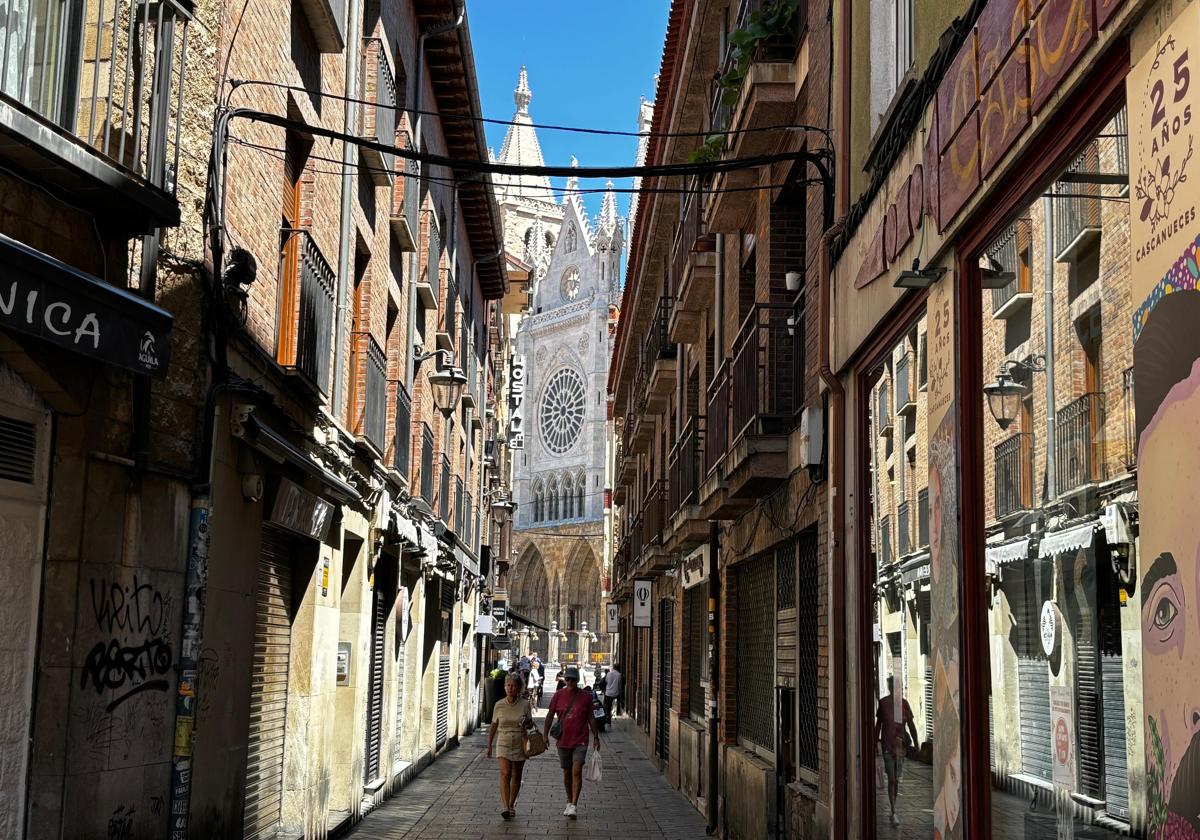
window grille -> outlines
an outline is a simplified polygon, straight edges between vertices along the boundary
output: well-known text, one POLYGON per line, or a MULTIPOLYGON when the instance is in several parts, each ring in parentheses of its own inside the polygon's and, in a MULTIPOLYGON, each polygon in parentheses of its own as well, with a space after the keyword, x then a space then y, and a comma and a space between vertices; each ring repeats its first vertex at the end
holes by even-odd
POLYGON ((688 678, 688 710, 694 718, 703 719, 705 715, 705 697, 702 683, 707 665, 707 603, 705 586, 699 585, 685 591, 685 602, 688 648, 687 658, 688 678))
POLYGON ((766 552, 737 567, 737 692, 736 725, 738 738, 773 752, 775 728, 774 702, 775 630, 774 588, 775 580, 775 552, 766 552))
POLYGON ((819 645, 818 637, 819 571, 818 533, 815 525, 803 531, 797 539, 797 573, 795 589, 798 607, 797 614, 798 631, 797 640, 799 676, 795 700, 798 713, 798 727, 797 736, 798 762, 801 773, 811 771, 813 782, 819 770, 819 745, 818 722, 820 718, 818 699, 819 645))

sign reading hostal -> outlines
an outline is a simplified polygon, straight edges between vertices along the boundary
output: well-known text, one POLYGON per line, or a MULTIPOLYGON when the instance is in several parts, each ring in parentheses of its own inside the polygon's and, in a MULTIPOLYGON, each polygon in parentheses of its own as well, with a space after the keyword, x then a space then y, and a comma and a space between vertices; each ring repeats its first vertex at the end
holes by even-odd
POLYGON ((651 605, 652 589, 652 579, 639 578, 634 580, 633 587, 633 627, 652 627, 652 609, 651 605))
POLYGON ((527 384, 525 358, 523 354, 512 354, 509 387, 509 426, 508 445, 510 449, 524 449, 525 410, 525 395, 527 384))
POLYGON ((1130 249, 1132 262, 1133 302, 1143 302, 1197 235, 1197 205, 1200 200, 1200 108, 1197 99, 1200 89, 1197 41, 1200 36, 1200 4, 1190 3, 1144 52, 1127 77, 1128 129, 1130 196, 1130 249))

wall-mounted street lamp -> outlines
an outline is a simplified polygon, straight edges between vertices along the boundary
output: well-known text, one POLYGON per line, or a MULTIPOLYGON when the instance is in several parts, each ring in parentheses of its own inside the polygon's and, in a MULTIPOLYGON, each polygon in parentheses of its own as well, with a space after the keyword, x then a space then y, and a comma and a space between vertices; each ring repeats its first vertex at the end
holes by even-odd
POLYGON ((435 405, 446 417, 451 416, 455 411, 468 380, 464 372, 453 364, 453 354, 448 350, 442 349, 429 352, 417 351, 413 362, 418 364, 435 356, 442 356, 440 367, 430 372, 427 378, 432 388, 435 405))
POLYGON ((1031 356, 1024 361, 1008 360, 1001 363, 995 382, 984 385, 983 390, 988 402, 989 410, 1000 429, 1005 430, 1013 423, 1019 413, 1022 401, 1031 388, 1023 382, 1033 373, 1045 371, 1045 356, 1031 356))
POLYGON ((979 259, 979 265, 982 289, 1003 289, 1016 278, 1015 272, 1002 264, 990 253, 986 253, 979 259))
POLYGON ((911 269, 901 271, 893 284, 895 288, 916 289, 928 288, 945 274, 947 269, 943 267, 929 267, 921 268, 919 258, 914 260, 911 269))
POLYGON ((491 503, 491 511, 493 520, 498 527, 504 526, 515 509, 515 504, 505 497, 501 496, 491 503))

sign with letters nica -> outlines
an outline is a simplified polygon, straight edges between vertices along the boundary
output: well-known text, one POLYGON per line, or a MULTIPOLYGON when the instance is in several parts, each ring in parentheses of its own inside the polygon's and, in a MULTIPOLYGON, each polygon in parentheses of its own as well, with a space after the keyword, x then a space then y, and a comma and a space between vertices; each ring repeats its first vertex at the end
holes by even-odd
POLYGON ((527 388, 525 358, 523 354, 513 354, 511 361, 509 389, 509 428, 508 445, 510 449, 524 449, 524 442, 525 412, 524 407, 526 389, 527 388))
POLYGON ((651 599, 652 595, 652 579, 635 579, 633 586, 633 627, 651 627, 652 615, 651 599))

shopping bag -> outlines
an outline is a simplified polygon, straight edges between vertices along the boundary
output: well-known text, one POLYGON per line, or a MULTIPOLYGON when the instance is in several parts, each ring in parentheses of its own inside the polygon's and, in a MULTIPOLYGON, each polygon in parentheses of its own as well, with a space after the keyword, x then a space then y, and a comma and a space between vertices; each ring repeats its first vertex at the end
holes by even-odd
POLYGON ((599 750, 591 750, 584 768, 584 777, 586 781, 594 783, 600 782, 602 777, 602 767, 601 758, 599 750))
POLYGON ((526 731, 523 743, 523 751, 526 758, 532 758, 546 751, 547 747, 546 740, 543 734, 536 729, 530 729, 526 731))

